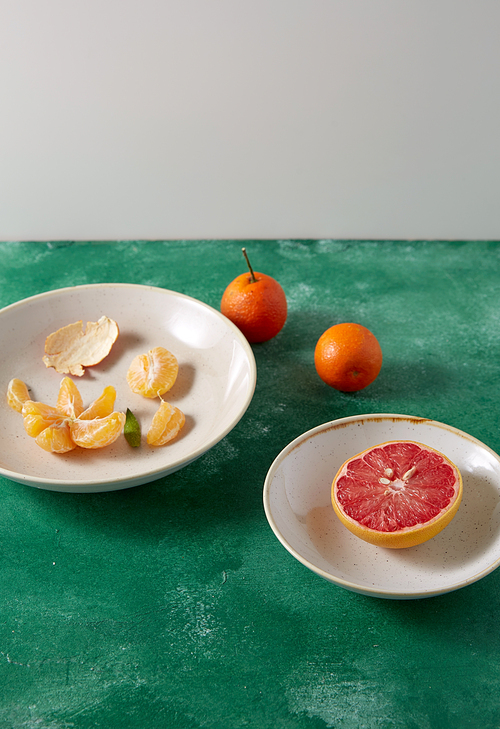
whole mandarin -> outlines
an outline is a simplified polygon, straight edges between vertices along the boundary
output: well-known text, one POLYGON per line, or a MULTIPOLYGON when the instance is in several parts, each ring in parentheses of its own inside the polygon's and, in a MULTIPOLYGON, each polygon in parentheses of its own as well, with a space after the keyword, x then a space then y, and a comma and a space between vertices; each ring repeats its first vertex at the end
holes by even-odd
POLYGON ((249 267, 249 273, 241 274, 229 284, 224 292, 220 305, 221 313, 237 326, 250 343, 261 343, 269 340, 278 334, 284 326, 287 316, 287 301, 283 288, 275 279, 268 275, 253 271, 249 262, 245 249, 242 249, 249 267))
POLYGON ((359 324, 353 323, 341 323, 331 327, 323 333, 316 344, 314 356, 315 367, 321 379, 330 386, 342 392, 354 392, 365 388, 375 380, 381 369, 383 356, 379 342, 369 329, 359 324))

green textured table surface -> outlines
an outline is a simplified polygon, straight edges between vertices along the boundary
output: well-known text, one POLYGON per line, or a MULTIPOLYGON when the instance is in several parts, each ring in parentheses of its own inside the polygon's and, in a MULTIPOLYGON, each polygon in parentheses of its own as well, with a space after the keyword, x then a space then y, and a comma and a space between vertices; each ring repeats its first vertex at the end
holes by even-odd
MULTIPOLYGON (((254 346, 258 375, 255 395, 246 414, 231 433, 202 458, 167 478, 129 490, 93 495, 72 495, 39 490, 0 478, 0 729, 137 729, 175 727, 182 729, 321 729, 498 729, 500 725, 500 570, 457 592, 424 600, 392 601, 358 595, 322 580, 292 558, 271 532, 262 507, 263 482, 273 459, 288 442, 309 428, 339 417, 363 413, 394 412, 433 418, 464 430, 500 453, 500 243, 289 241, 245 242, 255 269, 277 277, 286 291, 290 311, 284 330, 270 342, 254 346), (318 337, 329 325, 352 320, 370 327, 381 343, 385 359, 379 378, 365 390, 348 396, 323 385, 314 370, 313 351, 318 337)), ((172 242, 60 243, 0 243, 0 307, 47 290, 88 283, 123 282, 160 286, 187 294, 217 308, 225 285, 245 269, 240 242, 172 242)))

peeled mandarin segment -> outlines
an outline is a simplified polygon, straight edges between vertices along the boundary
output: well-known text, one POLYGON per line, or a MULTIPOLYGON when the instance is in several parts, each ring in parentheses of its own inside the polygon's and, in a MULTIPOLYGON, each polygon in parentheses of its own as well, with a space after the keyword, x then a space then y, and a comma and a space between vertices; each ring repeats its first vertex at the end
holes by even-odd
POLYGON ((65 421, 62 425, 50 426, 44 429, 35 439, 37 444, 46 451, 60 454, 68 452, 76 448, 76 446, 71 437, 69 423, 65 421))
POLYGON ((21 413, 24 403, 31 398, 30 397, 28 389, 25 383, 19 379, 13 378, 9 383, 7 391, 7 402, 10 407, 17 412, 21 413))
POLYGON ((70 374, 81 377, 84 373, 84 367, 98 364, 108 355, 119 334, 118 326, 116 322, 103 315, 97 322, 88 322, 84 331, 82 321, 75 322, 59 329, 48 336, 45 343, 45 354, 42 359, 47 367, 54 367, 56 371, 62 374, 70 374))
POLYGON ((24 403, 22 411, 24 428, 29 436, 34 437, 38 436, 44 429, 50 426, 58 425, 64 422, 66 418, 58 409, 40 402, 28 400, 24 403))
POLYGON ((57 408, 63 413, 69 417, 74 418, 79 417, 83 410, 83 402, 79 390, 71 378, 66 377, 62 379, 57 400, 57 408))
POLYGON ((102 394, 85 410, 78 416, 80 420, 92 420, 96 418, 103 418, 113 413, 116 396, 116 392, 114 386, 106 386, 104 389, 102 394))
POLYGON ((70 430, 72 439, 78 446, 88 449, 95 449, 107 446, 116 441, 122 432, 125 424, 126 417, 124 413, 114 412, 107 416, 90 420, 85 420, 77 419, 70 424, 70 430))
POLYGON ((178 434, 185 422, 185 417, 180 409, 169 404, 168 402, 162 401, 159 408, 153 417, 151 425, 147 434, 147 444, 155 446, 161 446, 174 439, 178 434))
POLYGON ((134 358, 126 375, 127 381, 132 391, 149 398, 154 398, 162 395, 172 387, 177 377, 178 371, 178 363, 176 357, 164 347, 156 347, 141 355, 134 358))

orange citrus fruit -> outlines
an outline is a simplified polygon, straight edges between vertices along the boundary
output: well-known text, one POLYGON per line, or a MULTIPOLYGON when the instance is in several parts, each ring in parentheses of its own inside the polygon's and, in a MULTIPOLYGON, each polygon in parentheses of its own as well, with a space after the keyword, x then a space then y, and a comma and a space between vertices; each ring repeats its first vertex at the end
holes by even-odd
POLYGON ((228 285, 223 294, 220 306, 221 313, 236 325, 250 343, 258 343, 267 341, 276 336, 282 330, 287 318, 287 301, 283 288, 275 279, 268 275, 262 273, 254 272, 243 249, 249 269, 249 273, 241 274, 228 285))
POLYGON ((154 398, 162 395, 172 387, 178 375, 178 363, 176 357, 169 351, 162 347, 156 347, 143 354, 139 355, 134 358, 127 372, 126 379, 132 391, 149 398, 154 398))
POLYGON ((332 483, 332 502, 334 510, 341 521, 353 534, 365 541, 378 546, 392 548, 403 548, 418 545, 434 537, 448 525, 457 512, 461 501, 463 488, 461 475, 457 467, 443 454, 428 446, 411 441, 395 441, 381 444, 368 449, 346 461, 339 470, 332 483))
POLYGON ((341 323, 331 327, 322 334, 316 345, 314 355, 314 362, 318 374, 324 382, 335 389, 344 392, 352 392, 360 390, 366 387, 375 380, 379 373, 382 365, 382 352, 379 342, 369 329, 359 324, 353 323, 341 323))
POLYGON ((21 413, 25 402, 30 399, 28 388, 24 382, 17 378, 13 378, 9 383, 7 391, 7 401, 10 407, 17 412, 21 413))
POLYGON ((155 446, 161 446, 174 439, 178 434, 185 422, 185 417, 180 409, 162 400, 159 408, 153 417, 152 422, 147 434, 147 444, 155 446))

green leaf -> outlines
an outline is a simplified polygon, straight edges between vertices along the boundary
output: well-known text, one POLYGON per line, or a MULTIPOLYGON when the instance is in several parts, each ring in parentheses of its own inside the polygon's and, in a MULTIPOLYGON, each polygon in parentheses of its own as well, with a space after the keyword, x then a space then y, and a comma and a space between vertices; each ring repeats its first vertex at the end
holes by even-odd
POLYGON ((135 447, 139 447, 141 442, 141 430, 140 425, 133 413, 127 408, 126 415, 126 419, 124 429, 124 435, 126 439, 130 446, 135 447))

